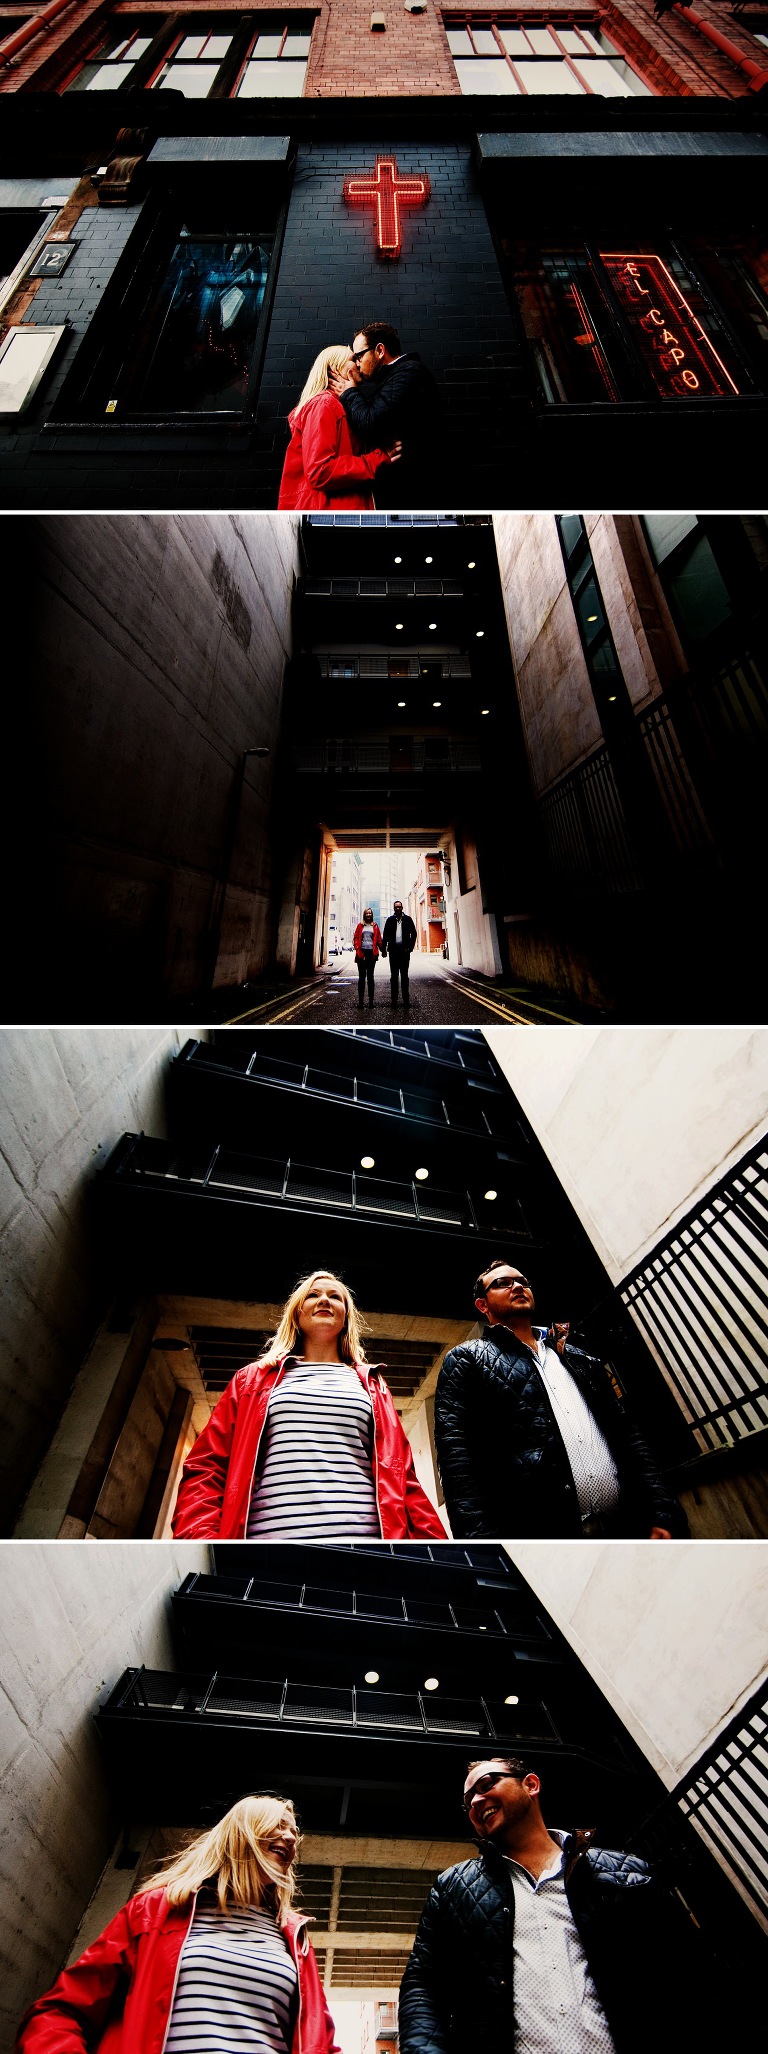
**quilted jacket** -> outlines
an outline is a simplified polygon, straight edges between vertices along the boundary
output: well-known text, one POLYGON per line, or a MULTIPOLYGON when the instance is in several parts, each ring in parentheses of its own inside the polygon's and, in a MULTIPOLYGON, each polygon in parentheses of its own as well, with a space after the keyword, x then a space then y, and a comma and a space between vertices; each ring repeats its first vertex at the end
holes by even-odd
MULTIPOLYGON (((566 1893, 618 2054, 650 2054, 668 2046, 677 2052, 676 2030, 698 2054, 715 2054, 717 2028, 710 1994, 698 2005, 707 1964, 693 1963, 698 1936, 677 1898, 663 1891, 639 1856, 590 1846, 593 1835, 578 1833, 566 1843, 566 1893), (697 2039, 687 2037, 691 2023, 697 2028, 697 2039)), ((498 1852, 492 1846, 440 1875, 426 1903, 401 1988, 399 2014, 400 2054, 511 2054, 515 2044, 513 1946, 515 1899, 512 1875, 498 1852)))
MULTIPOLYGON (((437 1383, 434 1420, 437 1455, 453 1537, 570 1538, 580 1534, 581 1525, 576 1491, 564 1444, 548 1396, 533 1356, 508 1328, 486 1325, 481 1339, 461 1344, 446 1355, 437 1383)), ((601 1362, 567 1342, 562 1360, 583 1393, 608 1442, 618 1470, 621 1488, 620 1531, 626 1537, 647 1538, 653 1525, 667 1528, 678 1537, 688 1531, 680 1506, 663 1484, 652 1454, 614 1393, 601 1362)))

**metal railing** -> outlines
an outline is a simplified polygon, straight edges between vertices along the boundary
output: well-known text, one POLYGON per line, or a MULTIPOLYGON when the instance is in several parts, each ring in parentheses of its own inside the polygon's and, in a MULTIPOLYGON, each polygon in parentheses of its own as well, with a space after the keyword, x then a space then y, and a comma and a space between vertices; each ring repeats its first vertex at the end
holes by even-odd
MULTIPOLYGON (((761 801, 768 758, 768 662, 759 646, 737 650, 729 661, 711 670, 692 671, 634 716, 634 732, 621 742, 627 766, 632 755, 637 771, 649 773, 669 832, 671 854, 683 868, 714 870, 727 865, 742 842, 746 813, 761 801)), ((581 895, 610 896, 639 890, 645 882, 651 821, 643 847, 629 822, 622 795, 621 759, 604 746, 539 799, 539 812, 551 876, 581 895)))
POLYGON ((249 1607, 260 1606, 354 1618, 405 1627, 474 1634, 517 1640, 545 1642, 547 1638, 535 1614, 513 1609, 512 1600, 505 1600, 506 1618, 496 1607, 455 1604, 446 1599, 428 1602, 420 1597, 317 1586, 303 1582, 281 1582, 254 1575, 235 1576, 190 1572, 176 1595, 178 1599, 218 1605, 224 1600, 249 1607))
POLYGON ((457 742, 450 738, 422 739, 404 737, 393 745, 389 740, 362 744, 353 737, 311 740, 297 739, 292 747, 292 764, 295 772, 307 774, 376 775, 433 775, 479 773, 482 767, 480 745, 472 740, 457 742))
POLYGON ((756 1915, 768 1931, 768 1680, 713 1742, 673 1794, 682 1814, 694 1825, 707 1845, 732 1876, 756 1915))
POLYGON ((321 577, 307 573, 302 582, 301 589, 305 597, 328 597, 345 599, 388 598, 462 598, 465 590, 459 581, 448 579, 397 576, 385 577, 321 577))
POLYGON ((619 1288, 621 1297, 672 1388, 701 1452, 729 1447, 768 1427, 768 1138, 755 1145, 636 1267, 619 1288))
MULTIPOLYGON (((289 1091, 327 1098, 427 1124, 496 1139, 507 1138, 504 1102, 499 1103, 499 1094, 490 1090, 458 1102, 436 1089, 401 1086, 349 1072, 326 1071, 304 1061, 269 1055, 263 1035, 257 1050, 221 1048, 221 1043, 195 1043, 185 1054, 185 1066, 230 1078, 235 1077, 253 1087, 271 1083, 289 1091)), ((243 1092, 244 1109, 255 1093, 243 1092)))
POLYGON ((114 1174, 119 1184, 174 1188, 259 1204, 265 1197, 292 1206, 310 1206, 419 1227, 462 1230, 490 1235, 501 1234, 529 1242, 533 1238, 520 1200, 490 1201, 465 1189, 428 1188, 422 1183, 390 1180, 277 1158, 263 1158, 216 1146, 199 1154, 194 1147, 184 1154, 171 1143, 143 1135, 126 1136, 114 1174))
POLYGON ((128 1671, 105 1706, 107 1712, 135 1711, 139 1715, 151 1713, 194 1722, 204 1719, 235 1720, 288 1727, 300 1724, 349 1729, 368 1734, 384 1731, 412 1739, 532 1741, 562 1744, 554 1719, 542 1701, 526 1700, 511 1706, 480 1697, 441 1697, 422 1692, 397 1694, 355 1686, 312 1685, 287 1679, 246 1679, 214 1673, 200 1676, 155 1671, 144 1668, 128 1671))

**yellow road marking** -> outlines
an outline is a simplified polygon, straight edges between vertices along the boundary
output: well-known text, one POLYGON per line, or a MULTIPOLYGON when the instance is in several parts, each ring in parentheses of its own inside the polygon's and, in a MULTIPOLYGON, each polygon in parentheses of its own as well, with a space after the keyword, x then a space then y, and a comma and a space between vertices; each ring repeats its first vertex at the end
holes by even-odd
MULTIPOLYGON (((455 987, 467 993, 478 1003, 490 1010, 499 1012, 502 1017, 511 1018, 514 1023, 529 1025, 533 1023, 523 1015, 516 1013, 500 999, 494 1001, 454 976, 450 981, 455 987)), ((546 1016, 563 1024, 579 1024, 570 1018, 526 999, 522 1002, 532 1010, 546 1014, 546 1016)))
MULTIPOLYGON (((310 1004, 319 995, 315 987, 293 999, 288 999, 281 1012, 270 1014, 271 1020, 280 1020, 310 1004)), ((229 1025, 240 1024, 254 1019, 259 1015, 269 1014, 272 1007, 280 1001, 264 1001, 264 1003, 238 1016, 233 1016, 222 1024, 229 1025)))

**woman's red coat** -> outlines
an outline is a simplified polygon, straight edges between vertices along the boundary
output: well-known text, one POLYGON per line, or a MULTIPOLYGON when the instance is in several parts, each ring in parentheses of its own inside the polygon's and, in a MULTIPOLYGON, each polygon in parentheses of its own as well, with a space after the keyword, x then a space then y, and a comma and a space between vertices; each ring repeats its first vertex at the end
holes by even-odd
MULTIPOLYGON (((30 2008, 18 2031, 17 2054, 162 2054, 171 2008, 180 1954, 191 1921, 193 1905, 171 1906, 162 1888, 132 1898, 80 1958, 61 1974, 51 1989, 30 2008)), ((307 1919, 290 1912, 283 1927, 299 1978, 299 2005, 290 2054, 339 2054, 315 1956, 303 1931, 307 1919)))
MULTIPOLYGON (((354 933, 353 944, 355 954, 358 959, 367 960, 367 954, 362 951, 362 943, 363 923, 359 922, 354 933)), ((372 956, 374 961, 377 959, 382 947, 383 938, 378 923, 374 923, 372 956)))
MULTIPOLYGON (((288 1357, 278 1361, 251 1364, 236 1372, 185 1463, 172 1528, 177 1538, 242 1539, 245 1535, 258 1449, 269 1401, 288 1357)), ((355 1371, 371 1398, 374 1424, 374 1478, 383 1539, 446 1538, 445 1529, 417 1479, 410 1447, 392 1398, 377 1366, 355 1363, 355 1371)))
POLYGON ((371 510, 374 506, 372 483, 379 469, 390 461, 386 452, 378 449, 363 455, 357 454, 342 402, 329 390, 306 401, 289 415, 291 440, 286 454, 277 508, 297 510, 371 510))

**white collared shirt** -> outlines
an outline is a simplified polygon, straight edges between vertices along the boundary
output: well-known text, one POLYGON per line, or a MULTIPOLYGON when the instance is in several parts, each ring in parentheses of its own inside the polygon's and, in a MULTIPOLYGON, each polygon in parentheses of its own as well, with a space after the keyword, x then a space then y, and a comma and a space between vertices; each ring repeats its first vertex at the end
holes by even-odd
POLYGON ((563 1852, 567 1834, 550 1829, 554 1843, 552 1866, 536 1879, 512 1857, 504 1856, 513 1884, 515 1903, 514 1942, 514 2054, 615 2054, 615 2044, 587 1964, 586 1955, 565 1893, 563 1852))
POLYGON ((533 1329, 537 1336, 537 1365, 552 1406, 557 1426, 563 1441, 576 1488, 580 1516, 611 1511, 619 1503, 620 1487, 617 1468, 606 1439, 578 1385, 556 1350, 547 1344, 544 1329, 533 1329))

